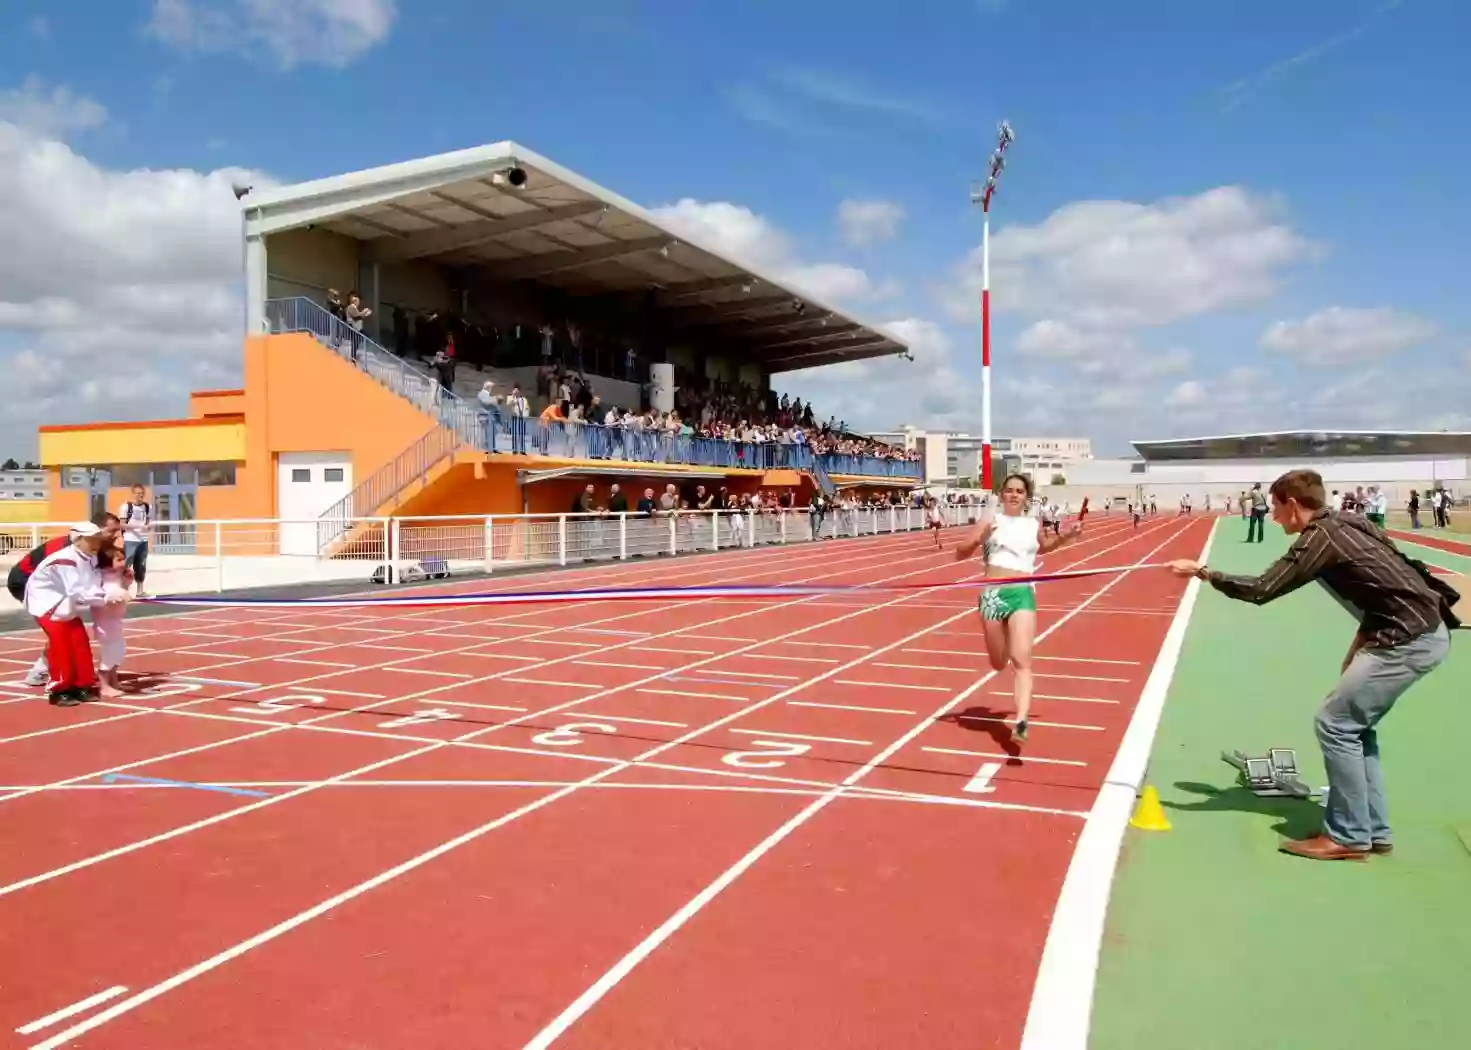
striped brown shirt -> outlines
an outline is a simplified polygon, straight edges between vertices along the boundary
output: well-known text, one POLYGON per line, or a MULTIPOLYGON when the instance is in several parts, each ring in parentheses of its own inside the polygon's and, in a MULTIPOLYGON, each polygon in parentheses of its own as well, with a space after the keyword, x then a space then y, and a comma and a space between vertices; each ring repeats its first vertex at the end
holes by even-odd
POLYGON ((1360 622, 1359 634, 1366 648, 1387 648, 1402 644, 1441 626, 1440 599, 1379 528, 1356 513, 1334 514, 1325 509, 1317 513, 1298 535, 1288 551, 1259 577, 1231 575, 1211 570, 1206 578, 1214 588, 1229 597, 1262 605, 1317 580, 1360 622))

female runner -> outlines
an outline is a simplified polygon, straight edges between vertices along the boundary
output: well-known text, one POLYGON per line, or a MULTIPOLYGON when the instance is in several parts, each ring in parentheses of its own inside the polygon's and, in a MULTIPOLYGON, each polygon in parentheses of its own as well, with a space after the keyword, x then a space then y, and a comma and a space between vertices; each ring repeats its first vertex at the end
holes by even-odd
MULTIPOLYGON (((1038 520, 1025 514, 1033 492, 1030 478, 1014 473, 1004 480, 1000 495, 1000 514, 979 523, 957 550, 957 560, 968 558, 983 546, 988 576, 1001 577, 1035 574, 1037 554, 1059 548, 1080 536, 1081 526, 1073 523, 1052 536, 1047 534, 1038 520)), ((1031 583, 984 587, 979 602, 987 653, 992 669, 1001 672, 1009 661, 1015 669, 1014 696, 1016 707, 1015 741, 1026 742, 1032 689, 1031 659, 1036 623, 1035 587, 1031 583)))

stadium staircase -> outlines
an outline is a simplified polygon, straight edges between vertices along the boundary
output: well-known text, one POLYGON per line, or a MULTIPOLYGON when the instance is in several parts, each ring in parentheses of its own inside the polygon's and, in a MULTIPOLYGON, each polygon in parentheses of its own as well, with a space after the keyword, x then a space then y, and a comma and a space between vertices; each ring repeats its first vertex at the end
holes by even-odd
POLYGON ((813 468, 812 475, 815 483, 824 496, 830 499, 836 494, 837 488, 831 479, 819 456, 814 455, 811 459, 813 468))
POLYGON ((363 520, 386 517, 411 497, 423 491, 453 466, 457 450, 485 451, 485 432, 477 405, 444 389, 435 377, 398 357, 368 336, 359 333, 312 300, 300 297, 266 301, 266 322, 269 333, 304 333, 313 336, 321 345, 412 404, 415 408, 438 421, 434 427, 319 516, 317 548, 326 557, 375 557, 388 549, 381 523, 363 520))

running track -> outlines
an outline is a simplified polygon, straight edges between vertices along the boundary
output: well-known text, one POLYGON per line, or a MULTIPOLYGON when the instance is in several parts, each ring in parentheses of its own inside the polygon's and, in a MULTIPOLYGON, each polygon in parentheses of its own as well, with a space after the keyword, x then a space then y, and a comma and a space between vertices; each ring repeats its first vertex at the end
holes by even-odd
MULTIPOLYGON (((972 592, 941 591, 796 599, 367 611, 215 610, 140 620, 130 630, 130 666, 156 683, 123 703, 54 710, 18 685, 38 643, 30 632, 0 642, 0 1046, 131 1048, 660 1048, 1017 1046, 1054 904, 1076 842, 1185 587, 1159 570, 1048 584, 1042 590, 1033 731, 1024 762, 1011 757, 1009 677, 985 666, 972 592)), ((914 534, 517 577, 499 587, 725 582, 949 582, 974 578, 977 563, 960 563, 914 534)), ((1128 565, 1200 554, 1212 519, 1162 519, 1139 528, 1105 517, 1047 567, 1128 565)))

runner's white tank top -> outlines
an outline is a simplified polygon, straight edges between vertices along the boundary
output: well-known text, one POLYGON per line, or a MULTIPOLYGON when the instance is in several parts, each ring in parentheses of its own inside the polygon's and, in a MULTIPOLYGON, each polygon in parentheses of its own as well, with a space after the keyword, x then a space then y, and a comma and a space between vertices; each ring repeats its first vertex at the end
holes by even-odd
POLYGON ((1039 528, 1037 519, 1026 515, 1010 515, 1002 513, 994 517, 993 526, 986 543, 986 559, 988 564, 1013 571, 1019 574, 1031 574, 1035 571, 1039 540, 1039 528))

